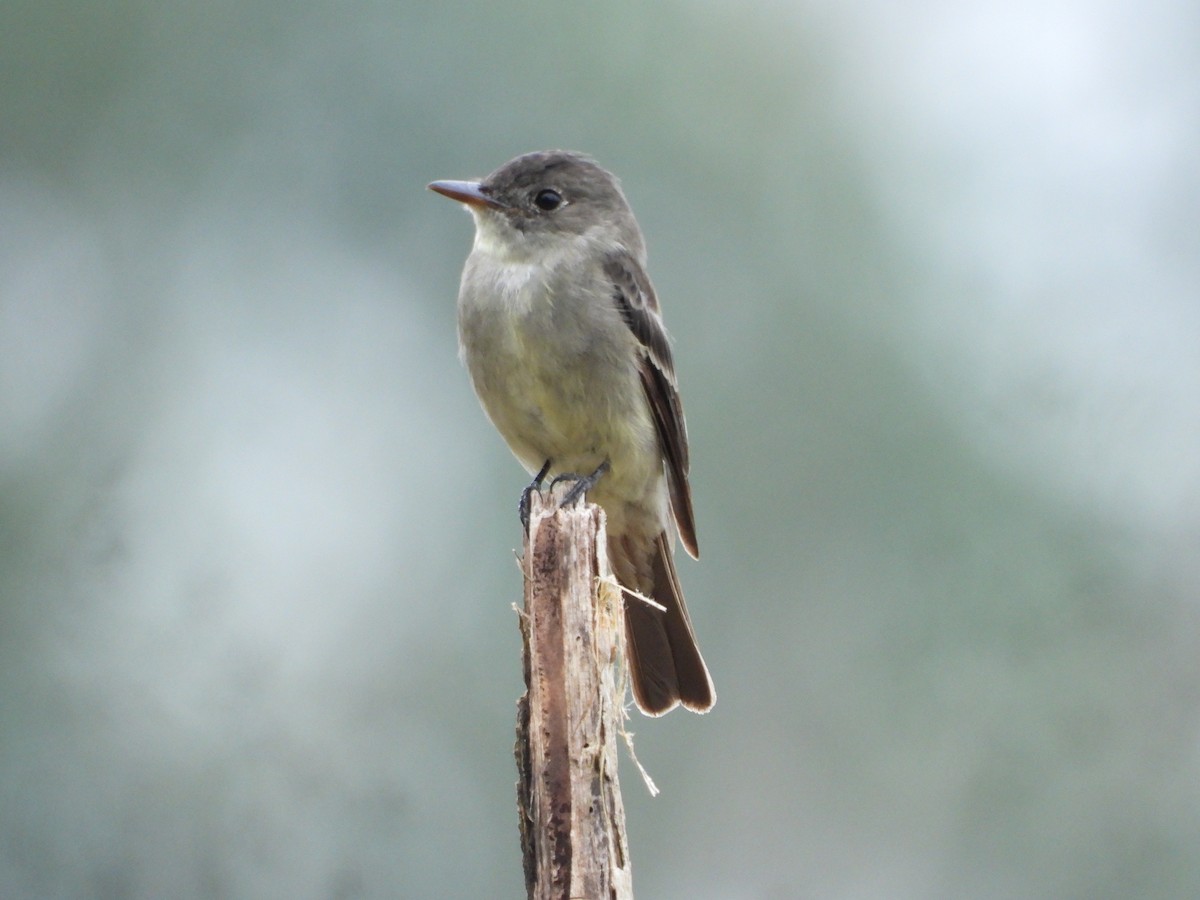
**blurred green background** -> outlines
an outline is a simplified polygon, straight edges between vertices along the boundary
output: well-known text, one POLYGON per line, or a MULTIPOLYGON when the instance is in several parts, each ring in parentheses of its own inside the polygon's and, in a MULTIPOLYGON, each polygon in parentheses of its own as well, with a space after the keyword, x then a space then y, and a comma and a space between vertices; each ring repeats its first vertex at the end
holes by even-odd
POLYGON ((639 756, 664 792, 650 799, 630 765, 623 768, 637 896, 652 898, 1176 898, 1200 896, 1200 52, 1195 6, 1177 3, 608 3, 83 2, 8 0, 0 7, 0 890, 4 898, 469 898, 522 896, 511 755, 519 666, 516 496, 526 480, 480 412, 456 357, 453 304, 472 226, 460 209, 424 189, 430 179, 479 177, 517 153, 556 146, 587 151, 619 175, 643 226, 675 350, 690 429, 702 560, 680 572, 721 699, 712 715, 633 720, 639 756))

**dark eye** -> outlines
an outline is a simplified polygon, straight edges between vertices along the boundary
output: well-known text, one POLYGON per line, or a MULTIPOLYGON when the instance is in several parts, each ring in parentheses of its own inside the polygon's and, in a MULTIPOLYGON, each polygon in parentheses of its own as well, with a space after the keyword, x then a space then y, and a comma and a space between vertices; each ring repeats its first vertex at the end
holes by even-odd
POLYGON ((541 211, 552 211, 558 208, 562 204, 563 200, 562 196, 556 191, 552 189, 543 189, 536 194, 533 202, 541 211))

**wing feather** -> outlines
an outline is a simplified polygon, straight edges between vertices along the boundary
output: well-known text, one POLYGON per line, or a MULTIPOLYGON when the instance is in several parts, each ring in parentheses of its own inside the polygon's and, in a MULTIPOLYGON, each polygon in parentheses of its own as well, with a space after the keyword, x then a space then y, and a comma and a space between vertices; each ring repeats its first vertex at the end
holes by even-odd
POLYGON ((639 368, 642 384, 655 422, 664 459, 671 506, 682 543, 690 555, 698 557, 693 508, 688 479, 689 461, 686 425, 678 391, 668 335, 663 324, 656 295, 643 267, 628 254, 615 254, 605 262, 605 271, 612 283, 614 301, 623 319, 639 342, 642 353, 639 368))

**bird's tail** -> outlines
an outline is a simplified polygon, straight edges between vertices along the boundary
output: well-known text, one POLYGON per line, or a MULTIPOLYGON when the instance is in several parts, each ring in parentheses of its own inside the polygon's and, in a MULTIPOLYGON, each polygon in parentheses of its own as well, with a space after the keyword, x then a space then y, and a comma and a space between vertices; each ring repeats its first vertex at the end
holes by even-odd
POLYGON ((698 713, 707 712, 715 703, 715 691, 695 638, 673 562, 672 543, 663 531, 650 546, 634 535, 610 536, 609 551, 613 570, 621 584, 651 598, 665 609, 660 610, 625 591, 626 652, 634 698, 639 708, 648 715, 659 716, 679 705, 698 713))

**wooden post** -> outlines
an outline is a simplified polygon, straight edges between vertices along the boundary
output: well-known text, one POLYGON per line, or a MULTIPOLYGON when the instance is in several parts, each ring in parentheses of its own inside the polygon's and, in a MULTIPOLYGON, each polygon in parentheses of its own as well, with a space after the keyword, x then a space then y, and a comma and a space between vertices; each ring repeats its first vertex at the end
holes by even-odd
POLYGON ((623 613, 621 593, 609 575, 602 509, 592 504, 558 508, 569 483, 544 496, 532 493, 529 532, 524 551, 525 609, 521 616, 526 694, 519 700, 517 730, 518 802, 526 886, 530 900, 633 900, 631 874, 622 801, 617 774, 617 750, 623 694, 619 668, 623 613))

